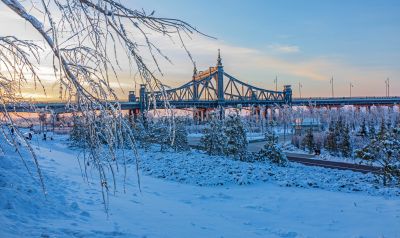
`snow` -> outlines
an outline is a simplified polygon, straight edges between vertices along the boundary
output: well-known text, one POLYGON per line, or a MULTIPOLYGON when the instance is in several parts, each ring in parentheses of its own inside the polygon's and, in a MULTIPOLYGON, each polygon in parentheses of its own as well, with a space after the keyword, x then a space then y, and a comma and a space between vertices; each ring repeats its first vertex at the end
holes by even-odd
MULTIPOLYGON (((89 183, 83 180, 76 158, 78 151, 74 148, 67 147, 66 136, 57 136, 54 141, 34 141, 34 147, 39 156, 48 194, 45 198, 36 179, 31 178, 12 148, 2 145, 8 153, 0 156, 0 237, 397 237, 400 232, 400 196, 398 188, 385 188, 373 182, 373 176, 346 171, 339 171, 293 164, 286 168, 278 167, 266 164, 253 164, 236 161, 223 157, 211 157, 194 150, 185 153, 159 152, 156 145, 146 152, 141 149, 141 192, 137 185, 134 163, 128 164, 128 174, 125 194, 122 185, 117 188, 116 194, 110 194, 110 209, 108 217, 103 208, 100 187, 97 182, 95 170, 89 174, 89 183)), ((34 174, 33 163, 29 162, 29 166, 34 174)))

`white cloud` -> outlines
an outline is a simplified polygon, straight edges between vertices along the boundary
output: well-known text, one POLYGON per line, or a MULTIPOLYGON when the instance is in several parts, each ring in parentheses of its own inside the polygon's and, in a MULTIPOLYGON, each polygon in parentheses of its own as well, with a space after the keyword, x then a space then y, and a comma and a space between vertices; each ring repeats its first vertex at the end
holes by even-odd
POLYGON ((294 45, 289 45, 273 44, 274 45, 269 45, 268 48, 275 52, 288 54, 292 53, 296 53, 300 52, 300 48, 298 46, 294 45))

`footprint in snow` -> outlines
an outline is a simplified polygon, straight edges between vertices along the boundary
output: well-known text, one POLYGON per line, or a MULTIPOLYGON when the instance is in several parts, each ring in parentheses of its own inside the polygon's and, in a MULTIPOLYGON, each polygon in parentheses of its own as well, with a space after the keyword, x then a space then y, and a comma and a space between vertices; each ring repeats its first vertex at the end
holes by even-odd
POLYGON ((193 203, 189 200, 182 200, 180 201, 186 204, 191 204, 193 203))
POLYGON ((70 206, 71 209, 76 211, 81 209, 79 207, 79 206, 76 202, 72 202, 70 206))
POLYGON ((86 217, 90 217, 90 213, 86 211, 82 211, 80 214, 81 216, 86 217))
POLYGON ((218 193, 218 197, 224 199, 231 199, 232 197, 223 193, 218 193))

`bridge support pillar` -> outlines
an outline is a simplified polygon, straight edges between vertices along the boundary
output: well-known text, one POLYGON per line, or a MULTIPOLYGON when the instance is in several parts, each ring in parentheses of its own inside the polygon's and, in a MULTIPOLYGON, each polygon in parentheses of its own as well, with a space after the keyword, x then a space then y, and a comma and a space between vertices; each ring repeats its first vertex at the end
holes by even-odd
POLYGON ((140 113, 140 109, 130 109, 129 112, 129 120, 132 121, 132 119, 136 121, 139 117, 140 113))
POLYGON ((217 108, 217 112, 218 118, 219 120, 223 120, 225 117, 225 108, 221 106, 217 108))
POLYGON ((280 117, 280 108, 272 108, 271 111, 271 118, 274 122, 275 121, 280 117))
POLYGON ((254 116, 257 123, 261 118, 261 110, 259 106, 255 106, 252 111, 252 116, 254 116))
POLYGON ((196 108, 198 109, 194 109, 193 114, 193 120, 198 123, 201 122, 206 121, 206 120, 209 116, 209 111, 205 108, 196 108))
POLYGON ((147 107, 148 101, 146 90, 146 86, 145 84, 141 84, 140 86, 139 101, 140 112, 143 113, 145 112, 143 111, 145 111, 147 107))

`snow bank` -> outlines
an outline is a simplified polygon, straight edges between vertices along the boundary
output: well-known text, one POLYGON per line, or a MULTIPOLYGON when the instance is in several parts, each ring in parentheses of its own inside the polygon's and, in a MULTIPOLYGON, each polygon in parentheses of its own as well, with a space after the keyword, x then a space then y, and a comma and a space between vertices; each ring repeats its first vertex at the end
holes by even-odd
POLYGON ((239 185, 254 184, 264 182, 274 183, 283 186, 290 187, 317 188, 332 191, 355 192, 364 192, 371 195, 400 196, 400 189, 393 187, 384 187, 377 182, 373 174, 365 174, 348 171, 306 166, 292 162, 288 167, 281 167, 266 163, 249 163, 230 159, 229 157, 219 156, 209 156, 201 151, 193 150, 189 152, 178 153, 172 152, 159 152, 158 146, 153 146, 149 152, 141 151, 140 165, 142 173, 158 178, 165 179, 182 183, 203 186, 216 186, 237 184, 239 185))

